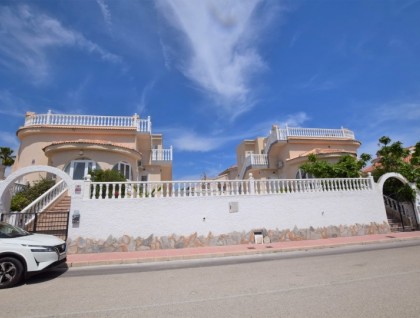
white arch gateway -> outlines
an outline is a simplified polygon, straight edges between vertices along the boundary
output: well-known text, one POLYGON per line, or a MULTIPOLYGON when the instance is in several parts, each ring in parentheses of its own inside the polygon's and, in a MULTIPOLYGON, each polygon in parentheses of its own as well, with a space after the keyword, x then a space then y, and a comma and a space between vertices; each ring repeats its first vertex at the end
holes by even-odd
POLYGON ((383 187, 386 181, 391 178, 394 178, 400 181, 404 184, 407 184, 414 190, 415 194, 415 198, 413 203, 414 213, 414 217, 415 217, 418 224, 420 224, 420 191, 417 189, 416 184, 411 183, 402 175, 398 173, 393 172, 391 173, 387 173, 381 176, 378 180, 377 185, 378 191, 383 194, 383 187))
POLYGON ((0 213, 8 211, 10 207, 10 204, 12 189, 16 181, 20 178, 28 174, 32 173, 41 172, 45 172, 53 174, 57 176, 63 180, 67 184, 68 189, 72 189, 74 185, 74 182, 67 173, 57 168, 49 166, 43 166, 39 165, 37 166, 31 166, 20 169, 11 174, 4 180, 0 184, 0 213))
POLYGON ((397 179, 403 183, 405 184, 409 184, 411 186, 413 185, 403 176, 401 174, 392 172, 393 173, 387 173, 383 175, 379 178, 377 183, 380 191, 383 192, 383 188, 384 184, 388 179, 393 178, 397 179))

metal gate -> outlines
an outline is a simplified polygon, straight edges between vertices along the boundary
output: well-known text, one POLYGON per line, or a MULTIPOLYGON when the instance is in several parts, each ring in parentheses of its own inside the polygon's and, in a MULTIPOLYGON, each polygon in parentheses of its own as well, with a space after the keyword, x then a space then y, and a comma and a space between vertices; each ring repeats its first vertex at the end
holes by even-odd
POLYGON ((0 220, 7 223, 17 226, 31 233, 38 233, 54 235, 66 241, 68 235, 69 215, 69 211, 65 212, 56 212, 34 213, 21 213, 17 212, 9 213, 2 213, 0 220))

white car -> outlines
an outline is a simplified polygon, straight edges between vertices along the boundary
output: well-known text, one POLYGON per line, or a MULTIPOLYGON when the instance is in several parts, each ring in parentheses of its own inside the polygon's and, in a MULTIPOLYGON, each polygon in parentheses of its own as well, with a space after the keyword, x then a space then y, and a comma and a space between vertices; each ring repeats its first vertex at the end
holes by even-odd
POLYGON ((66 261, 66 243, 62 240, 52 235, 38 234, 34 234, 27 232, 22 229, 0 221, 0 289, 14 286, 29 274, 38 272, 50 267, 57 265, 66 261))

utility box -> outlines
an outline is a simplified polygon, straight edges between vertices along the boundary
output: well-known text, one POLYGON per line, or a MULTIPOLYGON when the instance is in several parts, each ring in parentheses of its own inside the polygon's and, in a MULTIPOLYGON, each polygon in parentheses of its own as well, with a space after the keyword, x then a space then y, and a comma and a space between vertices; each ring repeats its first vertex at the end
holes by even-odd
POLYGON ((237 213, 239 210, 239 206, 238 202, 229 202, 229 213, 237 213))
POLYGON ((254 240, 255 244, 262 244, 264 243, 264 239, 262 231, 254 231, 254 240))

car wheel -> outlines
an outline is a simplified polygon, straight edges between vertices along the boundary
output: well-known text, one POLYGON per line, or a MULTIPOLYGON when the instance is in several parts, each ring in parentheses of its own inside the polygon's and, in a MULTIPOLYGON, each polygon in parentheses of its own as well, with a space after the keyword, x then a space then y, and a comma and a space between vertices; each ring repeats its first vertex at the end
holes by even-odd
POLYGON ((12 257, 5 257, 0 259, 0 289, 5 288, 11 287, 15 285, 22 279, 23 273, 23 268, 22 263, 18 260, 12 257))

